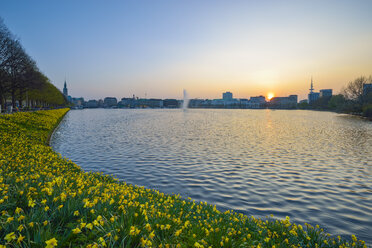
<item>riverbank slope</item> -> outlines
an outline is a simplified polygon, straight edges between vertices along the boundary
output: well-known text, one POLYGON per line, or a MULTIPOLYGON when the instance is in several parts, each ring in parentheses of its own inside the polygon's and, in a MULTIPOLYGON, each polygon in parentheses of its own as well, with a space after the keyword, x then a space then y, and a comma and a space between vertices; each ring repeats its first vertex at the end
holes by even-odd
POLYGON ((365 243, 352 236, 351 243, 337 237, 333 238, 326 234, 320 227, 304 226, 292 224, 289 219, 277 220, 270 217, 265 221, 230 211, 222 213, 213 206, 203 202, 199 203, 182 198, 178 195, 169 195, 156 191, 120 182, 113 177, 95 173, 84 172, 80 167, 56 153, 46 143, 51 133, 68 109, 0 115, 0 212, 0 244, 12 247, 127 247, 289 247, 293 245, 297 247, 363 247, 365 243))

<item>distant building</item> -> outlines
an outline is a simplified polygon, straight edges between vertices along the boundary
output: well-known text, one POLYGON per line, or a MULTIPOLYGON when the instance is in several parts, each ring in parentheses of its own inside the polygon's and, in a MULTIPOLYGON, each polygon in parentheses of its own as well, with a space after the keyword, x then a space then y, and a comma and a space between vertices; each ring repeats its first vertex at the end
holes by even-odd
POLYGON ((65 80, 64 84, 63 93, 64 97, 66 98, 68 102, 72 103, 73 102, 73 98, 72 97, 68 95, 68 92, 66 80, 65 80))
POLYGON ((239 99, 240 103, 240 108, 248 108, 249 104, 249 100, 247 99, 239 99))
POLYGON ((163 102, 163 106, 166 108, 179 108, 180 104, 179 103, 176 99, 164 99, 163 102))
POLYGON ((261 108, 265 108, 266 106, 266 100, 265 96, 264 96, 260 95, 262 96, 250 97, 249 103, 250 101, 249 106, 249 108, 257 109, 261 108))
POLYGON ((262 96, 250 97, 250 101, 252 102, 259 103, 264 103, 266 102, 266 98, 265 97, 261 95, 262 96))
POLYGON ((211 102, 211 107, 218 108, 223 108, 225 105, 225 99, 213 99, 211 102))
POLYGON ((118 107, 121 108, 135 108, 136 104, 136 100, 133 96, 133 98, 122 98, 121 101, 118 102, 118 107))
POLYGON ((313 83, 313 78, 311 78, 311 86, 309 90, 310 90, 310 93, 308 95, 308 100, 309 104, 313 103, 314 102, 318 99, 319 99, 320 95, 320 93, 314 92, 313 83))
POLYGON ((232 100, 233 98, 233 94, 230 92, 226 92, 222 94, 222 99, 225 100, 232 100))
POLYGON ((99 99, 98 102, 98 107, 100 108, 104 107, 104 103, 102 99, 99 99))
POLYGON ((159 99, 138 99, 137 102, 137 106, 143 108, 162 108, 163 106, 163 100, 159 99))
POLYGON ((238 108, 240 105, 240 100, 236 99, 232 98, 234 99, 229 100, 225 100, 224 103, 226 108, 238 108))
POLYGON ((262 102, 263 101, 253 101, 246 99, 240 99, 240 108, 245 109, 253 109, 264 108, 266 104, 266 101, 262 102))
POLYGON ((319 97, 331 97, 332 95, 332 89, 322 89, 321 91, 320 89, 320 93, 319 97))
POLYGON ((298 95, 289 95, 289 97, 288 97, 290 101, 291 101, 297 104, 298 100, 298 95))
POLYGON ((63 94, 67 99, 68 97, 68 91, 66 81, 64 83, 63 94))
POLYGON ((270 108, 274 108, 287 109, 296 108, 298 96, 296 95, 291 95, 287 97, 274 97, 270 99, 269 106, 270 108))
POLYGON ((107 97, 105 98, 104 99, 104 107, 113 107, 117 106, 117 99, 114 97, 107 97))
POLYGON ((372 84, 363 84, 363 95, 366 95, 372 92, 372 84))
POLYGON ((84 105, 84 98, 82 97, 78 98, 72 98, 72 101, 71 102, 77 107, 83 107, 84 105))
POLYGON ((211 102, 211 107, 216 108, 238 108, 240 104, 240 102, 238 99, 234 99, 233 96, 234 95, 230 92, 224 92, 222 95, 222 99, 213 99, 211 102))
POLYGON ((98 101, 96 100, 89 100, 86 105, 87 108, 98 108, 98 101))
POLYGON ((205 105, 205 100, 201 99, 190 99, 189 103, 189 107, 192 108, 204 107, 202 106, 205 105))
POLYGON ((320 93, 314 92, 310 93, 308 96, 308 101, 310 105, 312 103, 319 99, 320 95, 320 93))

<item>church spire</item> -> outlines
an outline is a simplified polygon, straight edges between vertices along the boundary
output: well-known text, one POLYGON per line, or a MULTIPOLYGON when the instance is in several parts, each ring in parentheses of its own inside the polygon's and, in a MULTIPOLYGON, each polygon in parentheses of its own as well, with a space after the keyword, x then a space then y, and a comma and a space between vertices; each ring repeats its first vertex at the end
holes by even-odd
POLYGON ((66 79, 65 79, 63 91, 63 93, 67 98, 68 96, 68 91, 67 86, 66 79))

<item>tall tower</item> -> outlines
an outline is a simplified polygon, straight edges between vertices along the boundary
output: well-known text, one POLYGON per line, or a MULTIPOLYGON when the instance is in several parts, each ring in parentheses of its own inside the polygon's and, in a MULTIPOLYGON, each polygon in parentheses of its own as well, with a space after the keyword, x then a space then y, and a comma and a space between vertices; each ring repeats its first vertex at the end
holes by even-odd
POLYGON ((313 93, 314 88, 313 87, 313 77, 311 77, 311 88, 308 90, 310 90, 310 94, 313 93))
POLYGON ((66 81, 65 79, 63 91, 63 95, 66 97, 68 97, 68 91, 66 81))
POLYGON ((314 92, 313 83, 313 79, 311 76, 311 86, 309 90, 310 90, 310 93, 308 95, 308 103, 310 104, 314 102, 320 97, 320 93, 318 92, 314 92))

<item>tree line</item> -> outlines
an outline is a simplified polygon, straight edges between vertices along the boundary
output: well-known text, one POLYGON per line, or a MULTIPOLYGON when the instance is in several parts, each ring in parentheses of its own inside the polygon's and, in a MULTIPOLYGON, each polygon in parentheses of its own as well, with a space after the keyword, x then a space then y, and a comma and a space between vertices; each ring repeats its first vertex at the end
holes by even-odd
POLYGON ((55 107, 67 104, 67 101, 63 95, 38 68, 35 61, 28 55, 18 39, 14 36, 6 26, 0 17, 0 105, 5 106, 10 103, 13 108, 17 107, 17 104, 20 107, 32 108, 37 107, 55 107))
POLYGON ((309 104, 307 103, 302 103, 298 104, 298 108, 305 109, 328 110, 345 113, 351 113, 358 114, 362 115, 366 117, 372 118, 372 89, 365 91, 363 89, 364 85, 372 84, 372 76, 367 77, 361 76, 350 82, 342 89, 340 94, 335 95, 331 96, 321 97, 315 101, 309 104))

